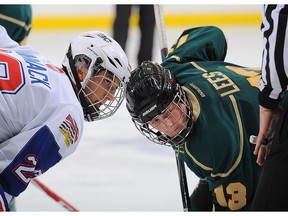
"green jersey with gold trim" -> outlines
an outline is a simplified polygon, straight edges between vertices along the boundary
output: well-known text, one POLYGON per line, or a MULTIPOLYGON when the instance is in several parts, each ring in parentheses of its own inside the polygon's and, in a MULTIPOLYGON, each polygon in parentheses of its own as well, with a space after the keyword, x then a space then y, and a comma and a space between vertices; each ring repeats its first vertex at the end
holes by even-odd
POLYGON ((210 26, 190 29, 186 30, 182 34, 171 48, 167 57, 161 65, 170 70, 184 89, 193 107, 193 115, 195 119, 194 127, 187 142, 180 149, 176 149, 184 160, 189 168, 199 177, 207 180, 209 184, 209 188, 213 195, 215 207, 222 210, 249 210, 256 188, 261 169, 256 163, 256 157, 253 155, 254 145, 249 143, 249 136, 258 134, 259 124, 258 88, 260 76, 260 70, 253 68, 247 68, 225 62, 224 61, 226 55, 227 47, 225 37, 222 31, 215 27, 210 26))
POLYGON ((27 4, 16 4, 14 5, 1 5, 0 8, 0 23, 6 30, 11 39, 12 39, 21 45, 25 45, 27 41, 27 38, 31 30, 32 24, 32 6, 27 4))

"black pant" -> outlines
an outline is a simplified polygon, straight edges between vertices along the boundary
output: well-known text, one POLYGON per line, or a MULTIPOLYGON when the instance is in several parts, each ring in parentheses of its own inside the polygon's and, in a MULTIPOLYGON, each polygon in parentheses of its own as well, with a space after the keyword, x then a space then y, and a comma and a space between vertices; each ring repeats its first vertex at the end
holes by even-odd
POLYGON ((213 207, 213 200, 212 193, 213 192, 209 191, 209 186, 207 181, 205 180, 200 179, 197 186, 194 190, 190 197, 191 211, 212 211, 213 207))
MULTIPOLYGON (((152 59, 153 45, 154 31, 155 21, 154 10, 153 5, 116 5, 116 16, 114 21, 113 30, 113 37, 121 46, 126 51, 126 43, 128 34, 129 24, 129 19, 131 14, 132 6, 139 6, 139 24, 141 35, 140 41, 140 45, 137 58, 139 64, 144 61, 152 59)), ((133 45, 134 44, 128 44, 133 45)))
POLYGON ((265 162, 264 163, 262 172, 255 196, 252 207, 252 210, 257 211, 264 211, 262 210, 271 211, 288 211, 288 109, 286 109, 281 115, 278 123, 275 129, 275 132, 272 144, 271 145, 271 150, 265 162))

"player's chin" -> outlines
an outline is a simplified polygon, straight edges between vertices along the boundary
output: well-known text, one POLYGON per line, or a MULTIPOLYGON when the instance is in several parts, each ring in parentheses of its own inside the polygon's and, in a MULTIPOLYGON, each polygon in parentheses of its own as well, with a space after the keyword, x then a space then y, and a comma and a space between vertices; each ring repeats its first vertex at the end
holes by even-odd
POLYGON ((172 132, 171 131, 169 135, 168 133, 168 136, 174 138, 180 134, 183 129, 182 125, 180 126, 179 124, 178 126, 174 128, 172 132))

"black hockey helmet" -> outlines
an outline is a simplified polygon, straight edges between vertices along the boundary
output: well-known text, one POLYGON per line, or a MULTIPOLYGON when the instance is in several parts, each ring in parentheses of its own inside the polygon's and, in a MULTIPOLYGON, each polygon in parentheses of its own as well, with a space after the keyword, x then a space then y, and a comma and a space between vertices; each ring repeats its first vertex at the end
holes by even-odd
POLYGON ((179 85, 177 85, 175 78, 171 74, 169 70, 165 69, 157 63, 149 61, 145 61, 138 67, 132 71, 131 76, 127 85, 126 92, 126 105, 129 112, 133 119, 138 119, 136 120, 140 122, 145 123, 151 120, 156 116, 160 114, 173 100, 175 95, 179 90, 179 85))
POLYGON ((130 78, 126 86, 125 97, 126 95, 126 105, 128 112, 129 112, 136 127, 142 134, 152 141, 158 144, 171 146, 170 145, 176 146, 184 143, 191 131, 193 126, 192 106, 189 102, 184 91, 173 76, 169 70, 164 68, 157 63, 149 61, 144 61, 141 65, 132 71, 130 78), (185 125, 183 130, 173 137, 169 137, 165 134, 153 127, 150 123, 154 118, 163 113, 164 113, 168 106, 173 103, 179 108, 179 104, 183 104, 185 108, 181 111, 183 112, 182 116, 186 116, 187 121, 187 125, 185 125))

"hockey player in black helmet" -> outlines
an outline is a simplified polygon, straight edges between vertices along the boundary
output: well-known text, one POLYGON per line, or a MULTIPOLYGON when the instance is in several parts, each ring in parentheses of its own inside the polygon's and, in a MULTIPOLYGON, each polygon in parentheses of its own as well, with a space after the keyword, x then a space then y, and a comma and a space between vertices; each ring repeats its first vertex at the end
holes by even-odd
POLYGON ((191 112, 192 110, 192 106, 188 101, 184 92, 173 76, 171 75, 170 71, 165 69, 160 65, 154 62, 149 61, 145 61, 135 70, 128 84, 126 97, 127 103, 127 108, 131 115, 132 119, 139 131, 152 141, 164 145, 175 145, 183 144, 192 129, 193 124, 191 112), (173 127, 163 132, 158 129, 162 124, 172 124, 173 127), (165 113, 167 123, 159 119, 152 120, 161 113, 165 113))
POLYGON ((259 111, 257 99, 260 74, 255 68, 246 68, 233 64, 224 61, 226 55, 227 47, 225 36, 219 28, 210 26, 189 29, 183 32, 171 48, 166 58, 161 65, 153 62, 143 62, 139 67, 132 71, 126 90, 126 106, 137 129, 149 139, 158 144, 171 145, 192 171, 202 180, 190 198, 192 210, 212 210, 212 203, 216 211, 249 210, 251 205, 261 171, 261 167, 255 165, 256 158, 253 154, 254 145, 249 142, 250 135, 257 134, 258 130, 259 111))

